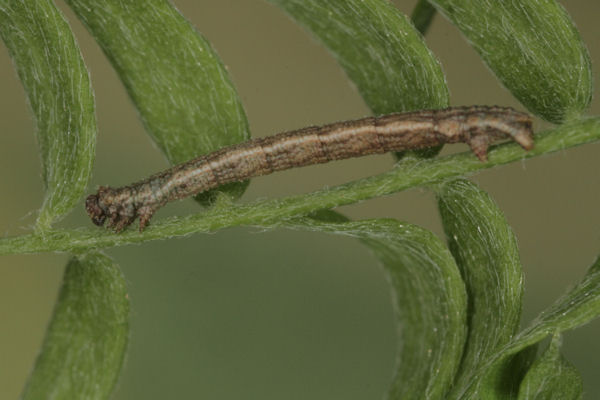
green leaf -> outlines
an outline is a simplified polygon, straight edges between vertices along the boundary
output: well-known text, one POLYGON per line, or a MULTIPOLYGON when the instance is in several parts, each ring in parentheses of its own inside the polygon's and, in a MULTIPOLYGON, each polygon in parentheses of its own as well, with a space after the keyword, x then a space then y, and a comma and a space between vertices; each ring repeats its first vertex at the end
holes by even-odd
MULTIPOLYGON (((460 370, 453 389, 453 393, 460 393, 469 383, 485 361, 509 341, 517 331, 520 322, 523 290, 522 284, 523 278, 516 239, 503 214, 488 194, 481 190, 475 184, 465 180, 456 180, 444 184, 437 188, 439 210, 450 249, 459 267, 466 285, 469 301, 468 323, 469 329, 468 338, 460 370)), ((497 364, 490 374, 494 376, 494 381, 486 384, 485 399, 502 398, 502 392, 510 390, 505 382, 506 370, 509 364, 497 364)))
POLYGON ((522 104, 535 114, 551 122, 558 123, 576 118, 585 110, 591 101, 592 91, 592 81, 591 66, 589 55, 570 17, 555 0, 525 0, 517 1, 495 0, 431 0, 432 3, 458 27, 502 82, 522 104))
POLYGON ((322 211, 318 214, 319 220, 310 218, 290 220, 282 225, 291 228, 316 231, 358 237, 382 263, 390 281, 400 336, 398 348, 398 359, 394 378, 388 398, 393 399, 410 398, 441 399, 451 386, 460 361, 466 335, 466 297, 465 288, 454 259, 441 241, 430 232, 416 226, 388 219, 368 220, 357 222, 334 222, 341 220, 339 216, 322 211))
POLYGON ((470 151, 423 161, 410 158, 402 160, 391 170, 382 174, 310 193, 278 199, 256 201, 249 204, 234 204, 229 201, 224 201, 207 211, 188 216, 158 220, 141 233, 132 229, 116 234, 112 231, 93 228, 70 230, 53 230, 42 235, 28 234, 12 237, 0 238, 0 255, 5 254, 80 250, 117 246, 200 232, 214 232, 220 229, 236 226, 250 226, 275 227, 283 220, 309 214, 318 210, 346 205, 412 188, 438 183, 450 178, 467 175, 496 166, 562 150, 600 139, 600 117, 584 119, 560 126, 537 135, 534 149, 528 152, 523 151, 517 144, 510 143, 490 148, 488 162, 482 164, 470 151))
POLYGON ((129 336, 128 318, 129 314, 129 304, 125 283, 120 268, 107 257, 98 253, 91 253, 70 259, 66 268, 58 300, 42 348, 23 394, 23 400, 44 399, 108 399, 114 388, 122 366, 129 336))
POLYGON ((425 35, 436 13, 436 9, 432 6, 429 0, 419 0, 414 9, 411 15, 411 19, 417 30, 423 35, 425 35))
POLYGON ((536 318, 528 329, 518 335, 513 346, 517 346, 521 347, 524 344, 530 344, 554 332, 560 332, 571 329, 585 324, 600 315, 600 256, 590 268, 581 282, 580 282, 565 295, 559 299, 548 309, 536 318))
POLYGON ((528 328, 518 334, 505 346, 487 361, 474 376, 470 384, 461 395, 460 399, 476 399, 481 398, 481 386, 488 378, 488 374, 513 355, 530 346, 537 343, 550 335, 555 335, 564 331, 581 326, 600 316, 600 256, 590 268, 582 281, 555 302, 552 306, 537 317, 528 328))
MULTIPOLYGON (((166 0, 137 0, 124 2, 119 0, 66 0, 102 48, 120 77, 133 101, 148 132, 172 164, 180 163, 249 138, 248 123, 240 100, 221 61, 210 45, 166 0)), ((228 192, 240 195, 247 185, 242 183, 228 185, 228 192)))
POLYGON ((364 100, 375 114, 382 114, 428 108, 442 108, 448 105, 449 94, 441 67, 409 20, 386 0, 268 0, 283 9, 296 21, 317 37, 337 59, 350 79, 357 87, 364 100))
POLYGON ((70 210, 82 195, 90 178, 95 148, 96 128, 94 99, 87 70, 69 26, 62 15, 50 0, 26 0, 20 1, 0 0, 0 34, 8 49, 23 85, 37 122, 37 136, 42 162, 42 172, 46 193, 36 224, 36 230, 44 230, 70 210))
POLYGON ((582 395, 582 381, 579 373, 560 353, 561 341, 561 336, 557 333, 553 338, 548 348, 542 355, 533 365, 527 373, 520 386, 518 400, 550 400, 554 399, 569 400, 574 400, 581 399, 582 395))

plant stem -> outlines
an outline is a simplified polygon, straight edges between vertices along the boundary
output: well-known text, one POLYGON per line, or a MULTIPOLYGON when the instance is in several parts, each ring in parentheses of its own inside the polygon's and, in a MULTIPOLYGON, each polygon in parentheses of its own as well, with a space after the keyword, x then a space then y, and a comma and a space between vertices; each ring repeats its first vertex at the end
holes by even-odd
POLYGON ((338 207, 416 187, 429 185, 450 178, 472 174, 482 170, 600 140, 600 116, 578 120, 536 135, 535 148, 527 153, 516 144, 510 143, 492 147, 488 153, 489 161, 485 163, 480 162, 469 152, 431 159, 419 159, 409 158, 401 161, 391 170, 382 174, 307 194, 280 199, 261 201, 244 205, 218 204, 208 211, 184 217, 169 218, 154 224, 141 233, 131 229, 119 234, 100 229, 53 230, 0 239, 0 255, 22 253, 80 251, 92 248, 103 248, 191 234, 198 232, 213 232, 224 228, 236 226, 259 226, 265 228, 285 226, 287 220, 322 209, 338 207))

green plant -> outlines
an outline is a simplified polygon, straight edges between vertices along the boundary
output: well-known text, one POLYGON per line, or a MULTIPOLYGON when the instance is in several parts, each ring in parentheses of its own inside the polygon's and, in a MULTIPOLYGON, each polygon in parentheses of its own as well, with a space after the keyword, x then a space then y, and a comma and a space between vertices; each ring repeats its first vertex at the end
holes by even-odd
MULTIPOLYGON (((600 313, 598 261, 583 280, 527 329, 517 334, 521 303, 521 271, 515 241, 502 214, 487 195, 471 183, 456 178, 476 171, 597 140, 600 135, 600 119, 579 117, 591 99, 590 60, 567 15, 554 1, 521 2, 520 8, 502 1, 475 2, 439 1, 434 4, 460 28, 507 87, 534 114, 561 125, 537 135, 535 150, 525 154, 515 145, 501 145, 490 151, 490 161, 484 165, 468 154, 426 159, 407 157, 390 172, 315 193, 242 205, 233 204, 228 194, 217 195, 211 209, 191 216, 158 221, 142 234, 131 229, 119 235, 96 229, 54 229, 50 225, 64 215, 83 195, 91 170, 95 140, 94 105, 87 74, 67 24, 50 1, 4 1, 0 10, 0 32, 11 53, 37 118, 47 193, 34 233, 0 239, 0 255, 54 250, 74 253, 46 340, 24 396, 33 399, 45 392, 68 398, 104 398, 109 395, 120 370, 126 342, 128 308, 119 269, 97 249, 242 225, 304 229, 358 237, 377 255, 388 271, 396 296, 399 323, 404 326, 402 349, 390 398, 513 398, 535 398, 531 392, 578 397, 578 376, 559 356, 560 332, 581 325, 600 313), (449 250, 436 237, 421 228, 391 220, 346 221, 338 215, 323 210, 418 186, 432 187, 438 195, 440 211, 449 240, 449 250), (554 339, 549 349, 536 361, 532 347, 550 334, 554 339), (70 357, 91 343, 95 347, 88 357, 70 357), (541 380, 548 367, 559 374, 551 383, 541 380)), ((209 45, 165 2, 78 1, 67 1, 88 27, 117 70, 150 133, 172 163, 248 138, 245 114, 221 64, 209 45)), ((448 94, 440 66, 407 19, 385 1, 280 1, 273 1, 315 34, 336 56, 374 113, 447 106, 448 94)), ((227 189, 233 195, 242 191, 244 184, 227 189)))

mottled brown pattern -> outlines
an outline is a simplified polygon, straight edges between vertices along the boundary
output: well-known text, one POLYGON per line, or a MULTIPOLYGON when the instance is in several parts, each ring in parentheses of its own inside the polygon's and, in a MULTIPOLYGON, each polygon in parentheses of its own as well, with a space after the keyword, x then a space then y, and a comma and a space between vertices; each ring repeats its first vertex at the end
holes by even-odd
POLYGON ((97 194, 89 195, 86 201, 86 211, 96 225, 102 225, 108 218, 108 226, 119 232, 140 216, 140 232, 144 229, 154 212, 168 202, 190 196, 230 182, 239 181, 281 170, 371 154, 424 148, 447 143, 466 142, 480 160, 485 162, 488 145, 495 141, 508 138, 517 141, 525 150, 533 147, 533 135, 530 115, 502 107, 472 106, 394 114, 335 123, 319 127, 310 127, 244 142, 186 162, 154 175, 147 179, 121 188, 100 187, 97 194))

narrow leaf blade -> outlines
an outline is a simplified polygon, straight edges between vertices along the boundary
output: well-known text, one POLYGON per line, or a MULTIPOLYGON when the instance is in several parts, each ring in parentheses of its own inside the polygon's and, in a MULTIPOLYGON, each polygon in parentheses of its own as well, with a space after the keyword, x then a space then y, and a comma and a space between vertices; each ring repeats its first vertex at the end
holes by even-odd
POLYGON ((578 371, 564 358, 560 352, 561 342, 561 337, 558 333, 553 338, 548 348, 532 366, 527 373, 520 386, 518 400, 549 400, 553 399, 574 400, 581 399, 582 395, 583 386, 581 377, 578 371))
POLYGON ((518 335, 515 342, 520 346, 529 344, 554 332, 561 332, 579 327, 600 316, 600 256, 590 268, 582 280, 566 294, 559 299, 548 309, 537 317, 532 323, 530 327, 518 335))
POLYGON ((515 1, 493 0, 431 0, 441 13, 457 26, 502 82, 522 104, 535 114, 551 122, 558 123, 576 118, 585 110, 591 101, 592 91, 592 78, 590 57, 570 17, 556 0, 529 0, 515 1))
POLYGON ((382 114, 428 108, 441 108, 448 106, 449 96, 443 73, 439 64, 407 17, 394 8, 387 0, 332 0, 328 1, 308 0, 268 0, 283 9, 296 21, 318 38, 337 59, 350 79, 357 87, 364 100, 375 114, 382 114))
POLYGON ((99 253, 91 253, 70 260, 66 268, 63 283, 43 345, 22 397, 24 400, 37 399, 108 399, 114 388, 122 366, 129 336, 128 318, 129 314, 129 303, 124 279, 119 267, 107 257, 99 253))
POLYGON ((436 10, 431 4, 428 0, 419 0, 416 5, 411 15, 411 19, 417 30, 423 35, 425 35, 429 28, 436 14, 436 10))
POLYGON ((536 318, 527 329, 521 332, 502 349, 492 356, 489 360, 478 372, 461 398, 466 399, 474 399, 479 398, 479 391, 483 382, 487 379, 487 375, 510 357, 528 347, 537 343, 550 335, 554 335, 583 325, 600 316, 600 256, 591 267, 581 281, 536 318))
POLYGON ((368 220, 356 222, 338 222, 340 217, 324 218, 322 212, 318 214, 319 220, 308 218, 287 222, 283 226, 357 237, 370 249, 383 265, 391 285, 396 317, 400 335, 397 366, 388 397, 392 399, 414 398, 441 399, 450 388, 460 361, 466 335, 466 296, 464 284, 453 258, 442 242, 432 233, 416 226, 392 220, 368 220))
POLYGON ((82 195, 90 178, 94 156, 96 135, 95 104, 87 70, 69 26, 62 15, 50 0, 35 0, 13 1, 1 0, 0 5, 0 35, 7 46, 32 108, 37 124, 37 136, 42 162, 42 172, 46 193, 36 224, 36 230, 46 230, 72 208, 82 195))
MULTIPOLYGON (((469 181, 460 179, 443 184, 438 189, 438 204, 449 247, 460 269, 465 282, 469 300, 469 309, 468 320, 469 330, 467 343, 460 370, 453 389, 453 394, 461 393, 488 358, 510 341, 518 329, 521 315, 522 299, 522 271, 516 239, 503 214, 488 194, 469 181)), ((493 373, 494 379, 487 382, 485 397, 489 399, 502 397, 502 393, 509 390, 506 369, 509 365, 503 364, 497 366, 493 373)))
MULTIPOLYGON (((172 164, 180 163, 249 138, 248 123, 240 100, 219 57, 209 44, 178 12, 169 2, 160 0, 145 1, 95 0, 66 0, 102 48, 120 77, 139 112, 147 131, 172 164)), ((228 186, 230 193, 241 195, 247 184, 237 183, 228 186)))

